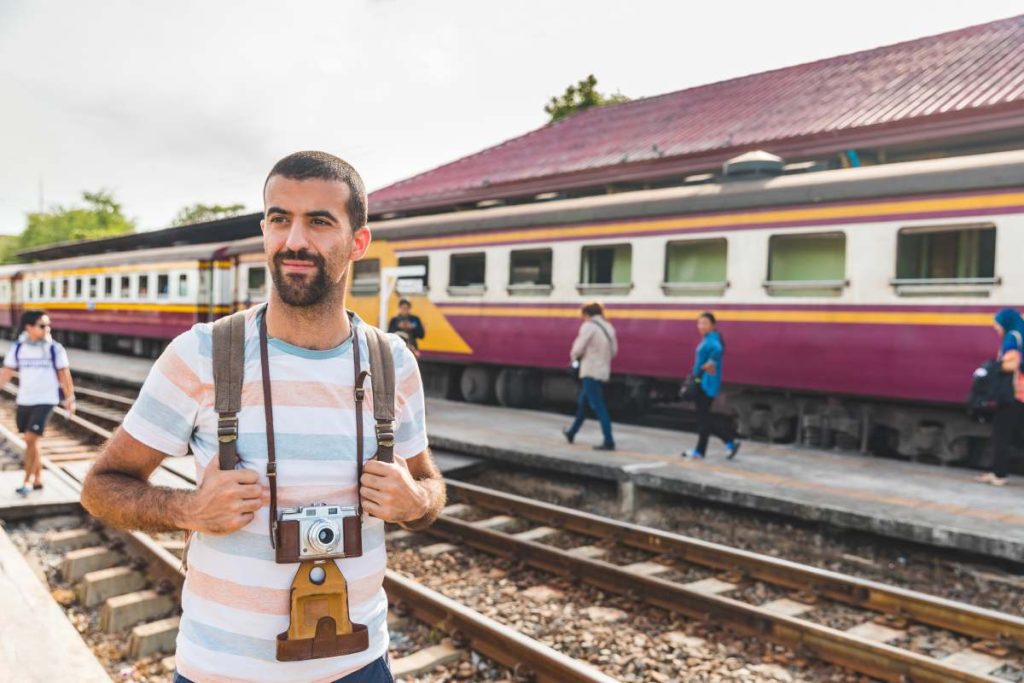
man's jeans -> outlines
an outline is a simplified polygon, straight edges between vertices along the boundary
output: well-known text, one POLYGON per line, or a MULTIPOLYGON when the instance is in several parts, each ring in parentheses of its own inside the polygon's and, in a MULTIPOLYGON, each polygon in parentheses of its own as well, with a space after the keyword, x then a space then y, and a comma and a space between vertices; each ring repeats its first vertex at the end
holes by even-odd
MULTIPOLYGON (((371 663, 365 667, 334 682, 335 683, 394 683, 394 679, 390 671, 387 654, 371 663)), ((175 672, 173 683, 195 683, 175 672)))
POLYGON ((596 379, 587 377, 582 379, 582 385, 578 396, 575 420, 567 432, 574 437, 579 430, 586 418, 586 407, 590 406, 601 425, 605 445, 614 447, 614 441, 612 436, 611 423, 605 404, 603 396, 603 382, 596 379))

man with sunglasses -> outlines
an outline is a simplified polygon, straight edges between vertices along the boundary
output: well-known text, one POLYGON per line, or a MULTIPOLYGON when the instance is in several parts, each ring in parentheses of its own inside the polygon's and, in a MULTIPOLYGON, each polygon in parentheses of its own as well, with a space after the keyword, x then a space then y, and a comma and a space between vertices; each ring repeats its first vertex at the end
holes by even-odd
POLYGON ((43 489, 38 442, 43 433, 47 419, 55 406, 62 402, 70 414, 74 414, 75 404, 73 385, 67 354, 63 346, 53 340, 50 335, 51 324, 48 316, 43 310, 25 310, 21 317, 22 332, 17 342, 6 355, 0 375, 0 387, 5 386, 16 371, 19 376, 16 419, 18 431, 22 434, 26 445, 24 458, 25 474, 24 484, 15 491, 25 497, 34 490, 43 489))

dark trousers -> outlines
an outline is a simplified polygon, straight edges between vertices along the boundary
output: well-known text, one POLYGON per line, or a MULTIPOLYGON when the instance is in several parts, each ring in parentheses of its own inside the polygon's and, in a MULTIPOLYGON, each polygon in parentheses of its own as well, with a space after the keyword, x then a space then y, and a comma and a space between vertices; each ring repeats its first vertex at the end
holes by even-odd
MULTIPOLYGON (((391 673, 387 658, 387 654, 361 669, 333 682, 336 683, 394 683, 394 679, 391 673)), ((172 683, 194 683, 190 680, 176 672, 172 683)))
POLYGON ((569 433, 573 436, 579 431, 586 418, 586 409, 588 405, 600 422, 605 445, 614 446, 610 418, 603 397, 603 382, 589 377, 582 379, 582 385, 578 395, 576 416, 573 423, 569 429, 569 433))
POLYGON ((727 429, 716 419, 710 410, 715 399, 707 395, 700 387, 695 403, 698 429, 698 440, 696 451, 702 454, 706 454, 710 436, 713 435, 727 443, 733 439, 734 435, 731 427, 727 429))
POLYGON ((994 456, 992 468, 992 473, 1001 478, 1006 477, 1013 446, 1024 442, 1024 402, 1014 401, 1011 403, 1000 405, 995 413, 993 421, 993 446, 994 456))

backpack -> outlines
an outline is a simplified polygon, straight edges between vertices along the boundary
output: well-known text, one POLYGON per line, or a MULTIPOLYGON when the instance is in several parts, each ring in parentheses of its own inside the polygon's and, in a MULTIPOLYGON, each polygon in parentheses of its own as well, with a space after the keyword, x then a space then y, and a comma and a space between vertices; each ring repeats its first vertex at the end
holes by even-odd
MULTIPOLYGON (((245 346, 245 310, 217 319, 213 324, 212 343, 212 358, 215 399, 214 408, 218 415, 218 457, 220 470, 233 470, 239 460, 237 452, 238 423, 244 374, 245 346)), ((371 379, 371 388, 374 398, 374 414, 378 446, 376 458, 383 462, 392 462, 395 437, 395 373, 394 360, 386 333, 368 324, 364 328, 369 354, 370 370, 364 370, 356 377, 357 447, 362 451, 362 404, 364 395, 363 384, 368 375, 371 379)), ((192 533, 188 531, 181 563, 182 570, 187 570, 187 559, 192 533)), ((268 477, 276 477, 276 464, 268 463, 268 477)), ((362 459, 357 458, 357 482, 362 477, 362 459)), ((272 507, 276 507, 276 485, 271 485, 272 507)), ((358 333, 353 325, 354 344, 358 350, 358 333)))
MULTIPOLYGON (((58 380, 58 391, 59 401, 63 401, 65 397, 64 390, 60 383, 59 371, 56 366, 56 344, 52 342, 49 345, 49 354, 53 368, 58 380)), ((14 356, 16 365, 20 368, 20 362, 19 355, 23 341, 17 341, 14 348, 14 356)))
MULTIPOLYGON (((991 359, 986 361, 974 371, 970 391, 967 398, 967 412, 974 419, 983 423, 991 421, 996 410, 1002 405, 1011 403, 1015 400, 1014 381, 1015 372, 1003 372, 1001 359, 991 359)), ((1024 342, 1018 332, 1012 330, 1011 334, 1016 336, 1018 349, 1024 349, 1024 342)))

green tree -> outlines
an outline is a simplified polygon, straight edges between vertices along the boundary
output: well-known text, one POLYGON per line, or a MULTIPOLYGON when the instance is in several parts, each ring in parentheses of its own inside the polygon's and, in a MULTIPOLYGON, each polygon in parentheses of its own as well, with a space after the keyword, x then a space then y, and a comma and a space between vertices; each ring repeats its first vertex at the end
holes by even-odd
POLYGON ((16 253, 18 241, 18 235, 0 235, 0 264, 17 263, 17 258, 16 253))
POLYGON ((550 122, 554 122, 576 112, 592 107, 619 103, 629 101, 629 97, 617 92, 611 95, 604 95, 596 89, 598 80, 591 74, 574 85, 569 85, 560 97, 552 97, 543 110, 550 116, 550 122))
POLYGON ((238 203, 230 205, 208 205, 201 203, 197 203, 182 208, 176 215, 171 224, 173 226, 178 226, 210 221, 222 218, 228 218, 241 214, 246 210, 244 204, 238 203))
POLYGON ((83 192, 82 196, 86 206, 71 207, 58 205, 45 212, 34 212, 27 214, 27 226, 18 238, 17 249, 22 250, 60 242, 93 239, 134 232, 136 222, 124 216, 121 205, 115 200, 111 192, 106 190, 100 190, 96 192, 83 192))

